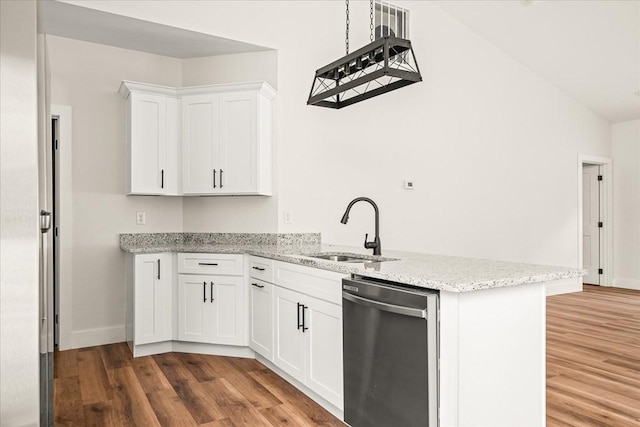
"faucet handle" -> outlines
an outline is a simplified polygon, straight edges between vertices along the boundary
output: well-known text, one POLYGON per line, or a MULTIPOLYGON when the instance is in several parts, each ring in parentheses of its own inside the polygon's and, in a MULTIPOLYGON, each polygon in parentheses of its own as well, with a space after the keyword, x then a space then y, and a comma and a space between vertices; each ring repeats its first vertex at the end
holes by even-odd
POLYGON ((365 235, 364 247, 367 248, 368 242, 368 233, 366 234, 365 235))

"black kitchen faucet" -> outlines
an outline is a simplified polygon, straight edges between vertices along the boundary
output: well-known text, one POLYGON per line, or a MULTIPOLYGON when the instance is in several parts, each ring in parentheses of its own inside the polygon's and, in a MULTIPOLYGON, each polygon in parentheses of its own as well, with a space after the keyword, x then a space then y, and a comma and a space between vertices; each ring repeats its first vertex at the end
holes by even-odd
POLYGON ((349 217, 349 213, 354 204, 360 201, 365 201, 369 203, 373 206, 375 213, 375 234, 374 241, 370 242, 367 241, 368 237, 368 234, 365 235, 364 247, 368 249, 373 249, 373 255, 381 255, 381 244, 379 236, 379 210, 377 204, 371 199, 367 197, 358 197, 353 200, 349 203, 343 216, 340 222, 343 224, 347 224, 349 217))

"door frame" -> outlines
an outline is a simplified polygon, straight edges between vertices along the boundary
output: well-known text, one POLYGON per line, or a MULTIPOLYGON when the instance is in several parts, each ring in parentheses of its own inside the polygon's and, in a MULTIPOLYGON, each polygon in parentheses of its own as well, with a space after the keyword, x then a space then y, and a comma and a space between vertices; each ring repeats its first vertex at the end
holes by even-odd
POLYGON ((72 251, 73 209, 72 176, 72 110, 71 106, 50 105, 50 117, 58 119, 58 156, 59 162, 56 166, 59 177, 59 204, 56 208, 59 218, 58 255, 57 253, 58 263, 57 269, 58 275, 57 283, 59 300, 58 301, 59 314, 58 323, 59 332, 58 341, 58 350, 65 350, 73 348, 72 337, 72 277, 73 255, 72 251))
MULTIPOLYGON (((611 287, 613 277, 612 273, 613 261, 612 242, 613 232, 612 181, 612 159, 607 157, 603 157, 579 154, 577 167, 578 183, 578 268, 583 269, 583 199, 582 195, 583 187, 583 165, 596 165, 601 167, 601 173, 604 178, 603 183, 600 188, 600 218, 603 223, 600 236, 600 266, 603 270, 603 274, 601 275, 600 286, 611 287)), ((582 276, 579 280, 581 286, 583 283, 582 276)))

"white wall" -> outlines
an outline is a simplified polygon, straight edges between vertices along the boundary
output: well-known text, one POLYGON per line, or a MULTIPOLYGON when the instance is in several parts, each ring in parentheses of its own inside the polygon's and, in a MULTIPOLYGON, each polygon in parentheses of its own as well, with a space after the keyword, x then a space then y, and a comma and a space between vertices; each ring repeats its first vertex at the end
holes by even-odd
MULTIPOLYGON (((437 253, 573 266, 578 266, 578 223, 576 158, 578 153, 602 156, 610 156, 610 124, 467 28, 431 2, 401 2, 411 9, 411 40, 425 81, 338 111, 305 106, 315 69, 343 55, 344 3, 332 1, 242 1, 186 2, 166 3, 148 2, 72 1, 80 5, 278 49, 278 119, 278 231, 322 231, 324 241, 358 246, 373 227, 372 214, 368 206, 357 206, 347 227, 338 223, 345 206, 354 197, 367 194, 380 204, 382 247, 437 253), (292 212, 294 224, 283 224, 281 212, 284 208, 292 212), (415 179, 416 190, 402 190, 402 179, 415 179)), ((362 46, 368 39, 368 2, 351 2, 352 47, 362 46)), ((256 218, 271 214, 272 205, 251 212, 256 218)), ((220 218, 215 227, 225 228, 227 219, 220 218)), ((198 228, 194 221, 189 220, 190 227, 198 228)))
POLYGON ((53 104, 72 106, 72 165, 61 165, 62 168, 72 168, 73 229, 59 232, 72 232, 72 281, 61 286, 72 286, 72 343, 66 344, 76 347, 124 340, 125 299, 124 276, 124 255, 119 248, 119 234, 127 232, 167 232, 182 231, 182 198, 125 196, 125 101, 117 92, 123 79, 178 87, 181 83, 181 65, 180 60, 64 38, 48 36, 48 46, 51 69, 51 95, 53 104), (135 211, 146 211, 147 225, 135 225, 135 211))
POLYGON ((633 120, 612 125, 613 188, 614 232, 614 266, 613 285, 623 287, 640 290, 640 120, 633 120))
MULTIPOLYGON (((278 232, 278 218, 277 177, 274 177, 274 196, 267 197, 184 197, 184 230, 190 232, 278 232)), ((268 51, 182 60, 182 85, 187 86, 254 81, 265 81, 277 89, 277 51, 268 51)), ((277 159, 274 158, 273 170, 277 170, 277 159)), ((277 128, 274 137, 274 143, 277 148, 277 128)), ((278 114, 277 108, 273 116, 278 114)))
POLYGON ((38 271, 39 238, 37 184, 38 171, 37 156, 37 124, 36 7, 35 1, 6 2, 0 1, 0 135, 0 423, 4 426, 37 426, 39 422, 39 358, 38 335, 39 316, 38 271))

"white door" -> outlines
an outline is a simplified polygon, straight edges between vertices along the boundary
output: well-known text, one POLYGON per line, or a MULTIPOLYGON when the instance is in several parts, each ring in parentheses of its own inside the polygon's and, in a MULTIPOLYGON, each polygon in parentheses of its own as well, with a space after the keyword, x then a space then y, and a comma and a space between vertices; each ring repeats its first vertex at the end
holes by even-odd
POLYGON ((244 344, 244 323, 243 296, 244 291, 243 284, 243 277, 237 276, 210 276, 209 279, 213 302, 209 302, 211 313, 211 319, 213 332, 211 338, 213 343, 231 345, 240 345, 244 344))
POLYGON ((220 192, 225 193, 232 193, 237 194, 258 192, 258 145, 257 100, 258 94, 254 92, 239 92, 220 94, 220 159, 218 163, 220 171, 220 192))
POLYGON ((250 278, 249 283, 249 288, 250 333, 249 347, 272 362, 273 336, 273 286, 269 283, 258 280, 254 278, 250 278))
POLYGON ((600 267, 600 229, 598 226, 600 216, 599 189, 599 183, 598 179, 599 171, 599 166, 595 165, 583 165, 583 204, 582 208, 583 214, 583 268, 588 269, 588 275, 583 278, 583 283, 590 284, 600 284, 600 277, 598 270, 600 267))
POLYGON ((145 254, 135 256, 134 308, 135 314, 135 332, 134 341, 135 345, 166 341, 171 339, 171 285, 172 279, 171 254, 145 254))
POLYGON ((213 287, 210 280, 211 276, 201 275, 188 275, 180 274, 178 281, 178 339, 182 341, 201 342, 207 343, 211 341, 212 332, 211 321, 211 307, 213 304, 211 301, 211 291, 213 287))
POLYGON ((216 164, 219 151, 219 132, 218 128, 219 118, 219 99, 217 95, 198 95, 182 97, 182 193, 187 194, 209 194, 218 192, 220 183, 219 168, 216 164))
POLYGON ((302 331, 301 326, 301 316, 302 306, 305 296, 296 292, 276 286, 274 286, 274 312, 275 330, 273 362, 290 375, 303 383, 305 379, 305 336, 302 331))
POLYGON ((308 343, 308 361, 306 381, 306 385, 321 396, 340 409, 343 409, 343 375, 342 310, 341 306, 310 297, 308 297, 305 305, 304 322, 307 328, 306 332, 308 343))
POLYGON ((166 97, 159 95, 136 93, 131 93, 130 100, 131 115, 130 119, 131 183, 130 194, 165 194, 163 178, 166 160, 166 123, 167 119, 166 112, 166 97))

